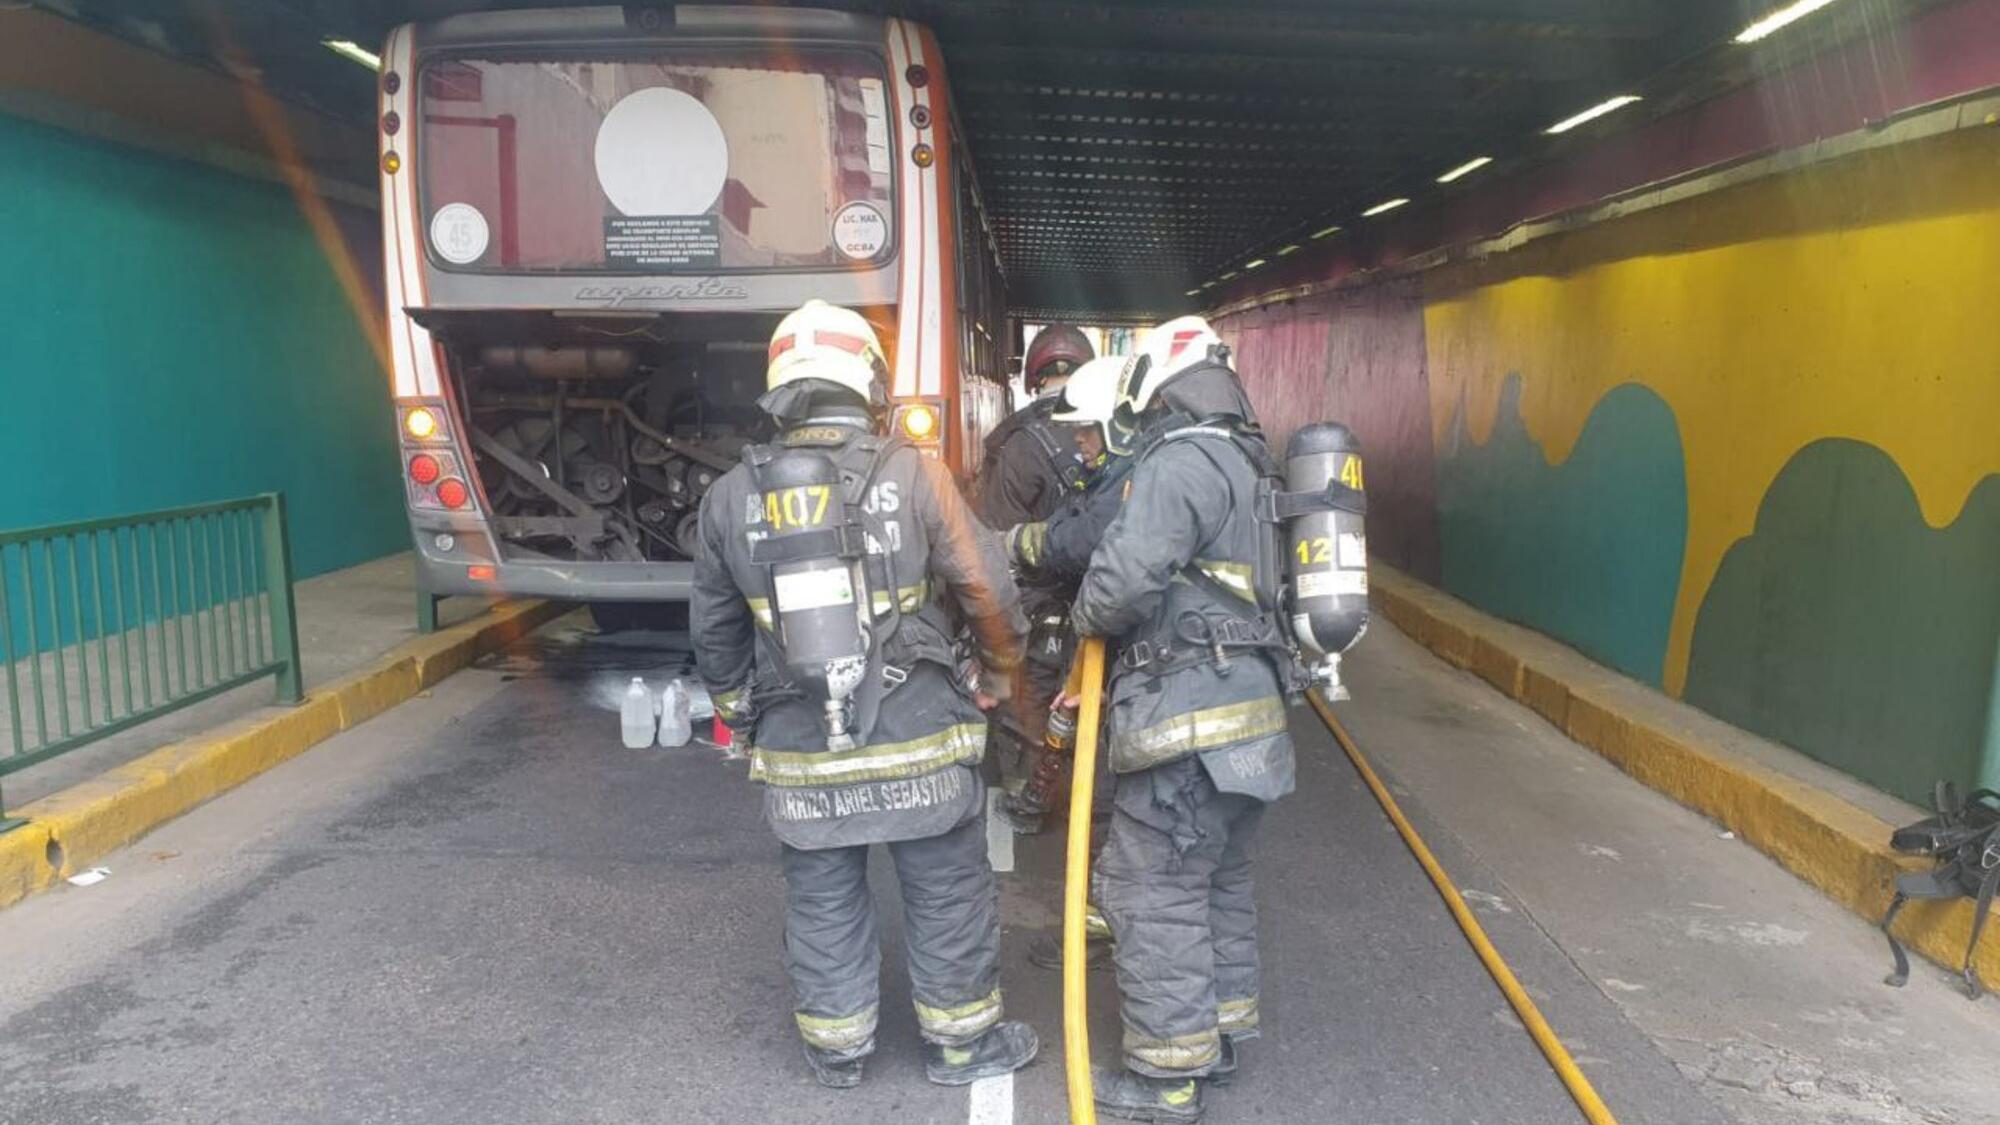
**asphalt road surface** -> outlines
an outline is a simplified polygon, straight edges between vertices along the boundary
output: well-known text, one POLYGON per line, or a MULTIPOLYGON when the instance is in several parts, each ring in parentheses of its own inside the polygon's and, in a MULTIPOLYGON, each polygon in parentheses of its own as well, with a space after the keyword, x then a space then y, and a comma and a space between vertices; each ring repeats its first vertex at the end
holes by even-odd
MULTIPOLYGON (((1042 1032, 1043 1056, 1013 1081, 951 1090, 926 1083, 904 972, 893 877, 885 861, 873 868, 886 946, 880 1047, 859 1090, 832 1093, 814 1085, 799 1055, 780 949, 783 879, 743 761, 707 745, 628 752, 617 741, 616 694, 634 673, 660 683, 687 660, 674 635, 593 636, 566 618, 508 652, 194 812, 106 862, 113 875, 92 888, 61 888, 0 915, 0 1122, 34 1125, 325 1122, 558 1125, 592 1122, 976 1123, 1065 1121, 1058 979, 1025 961, 1027 942, 1058 921, 1060 839, 997 840, 1007 922, 1003 981, 1010 1011, 1042 1032)), ((1238 1085, 1209 1096, 1211 1123, 1565 1123, 1581 1119, 1385 819, 1309 709, 1299 709, 1300 792, 1272 810, 1258 856, 1265 964, 1264 1039, 1249 1046, 1238 1085)), ((1728 1121, 1523 912, 1494 912, 1493 936, 1626 1123, 1728 1121)), ((1112 977, 1092 974, 1095 1054, 1109 1062, 1118 1040, 1112 977)), ((1454 875, 1476 878, 1481 866, 1412 799, 1408 808, 1454 875)))

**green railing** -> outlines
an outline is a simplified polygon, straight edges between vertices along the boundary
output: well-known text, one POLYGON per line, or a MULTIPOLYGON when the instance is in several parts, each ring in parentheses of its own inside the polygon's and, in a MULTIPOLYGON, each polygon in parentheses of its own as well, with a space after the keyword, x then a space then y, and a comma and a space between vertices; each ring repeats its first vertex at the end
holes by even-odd
MULTIPOLYGON (((0 777, 268 675, 275 676, 278 702, 295 703, 303 698, 284 501, 279 493, 244 499, 0 534, 0 664, 4 664, 4 718, 0 724, 0 777)), ((22 822, 7 819, 0 799, 0 833, 22 822)))

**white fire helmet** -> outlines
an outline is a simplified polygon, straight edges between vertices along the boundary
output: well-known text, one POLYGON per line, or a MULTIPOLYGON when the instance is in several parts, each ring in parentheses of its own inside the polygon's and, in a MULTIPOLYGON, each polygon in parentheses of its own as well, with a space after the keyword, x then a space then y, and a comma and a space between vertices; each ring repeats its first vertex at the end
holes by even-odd
POLYGON ((1151 405, 1160 387, 1184 370, 1208 358, 1212 349, 1222 345, 1221 339, 1205 319, 1194 314, 1168 320, 1148 331, 1140 341, 1137 361, 1126 377, 1120 403, 1135 415, 1142 413, 1151 405))
POLYGON ((1090 359, 1074 371, 1060 393, 1059 403, 1050 418, 1054 422, 1073 425, 1094 424, 1108 426, 1116 408, 1122 378, 1133 357, 1126 356, 1105 356, 1090 359))
POLYGON ((784 317, 770 340, 767 356, 767 391, 804 379, 819 379, 848 388, 870 402, 879 401, 886 390, 888 366, 873 327, 858 313, 814 298, 784 317))

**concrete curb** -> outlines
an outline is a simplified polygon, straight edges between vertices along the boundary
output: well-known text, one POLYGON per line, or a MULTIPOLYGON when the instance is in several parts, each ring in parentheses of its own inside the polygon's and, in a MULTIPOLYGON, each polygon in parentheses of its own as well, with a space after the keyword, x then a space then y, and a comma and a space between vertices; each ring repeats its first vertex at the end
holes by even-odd
POLYGON ((407 641, 365 668, 313 691, 302 704, 276 713, 249 716, 168 746, 11 812, 29 820, 26 825, 0 837, 0 908, 52 885, 159 826, 321 742, 415 696, 486 653, 521 636, 566 610, 560 602, 507 601, 474 619, 407 641))
MULTIPOLYGON (((1878 922, 1889 901, 1896 871, 1926 866, 1887 847, 1893 825, 1846 799, 1745 757, 1697 729, 1720 721, 1600 666, 1560 644, 1491 617, 1392 568, 1371 567, 1371 600, 1377 612, 1450 664, 1473 673, 1648 786, 1717 821, 1786 868, 1871 923, 1878 922)), ((1910 903, 1896 931, 1912 950, 1956 973, 1969 938, 1975 909, 1969 900, 1910 903)), ((1974 965, 1989 986, 2000 985, 2000 940, 1984 942, 1974 965)))

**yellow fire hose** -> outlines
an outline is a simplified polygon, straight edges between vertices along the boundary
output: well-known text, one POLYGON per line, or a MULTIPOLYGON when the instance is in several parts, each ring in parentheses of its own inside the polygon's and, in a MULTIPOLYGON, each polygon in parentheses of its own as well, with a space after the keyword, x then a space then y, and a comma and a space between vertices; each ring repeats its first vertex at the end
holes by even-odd
POLYGON ((1072 764, 1072 782, 1069 808, 1062 941, 1064 1051, 1071 1122, 1075 1125, 1096 1125, 1088 1034, 1086 924, 1091 819, 1104 673, 1104 642, 1099 638, 1085 638, 1065 691, 1081 697, 1072 764))
MULTIPOLYGON (((1097 748, 1101 719, 1104 649, 1102 639, 1087 638, 1064 691, 1081 698, 1076 731, 1069 810, 1062 938, 1064 1051, 1071 1125, 1096 1125, 1087 1020, 1086 916, 1091 822, 1097 748)), ((1314 691, 1310 701, 1435 887, 1473 949, 1590 1125, 1619 1124, 1494 946, 1440 864, 1326 702, 1314 691)))
POLYGON ((1617 1121, 1497 951, 1432 852, 1428 848, 1326 702, 1316 690, 1310 694, 1311 702, 1436 888, 1473 949, 1590 1125, 1617 1125, 1617 1121))

